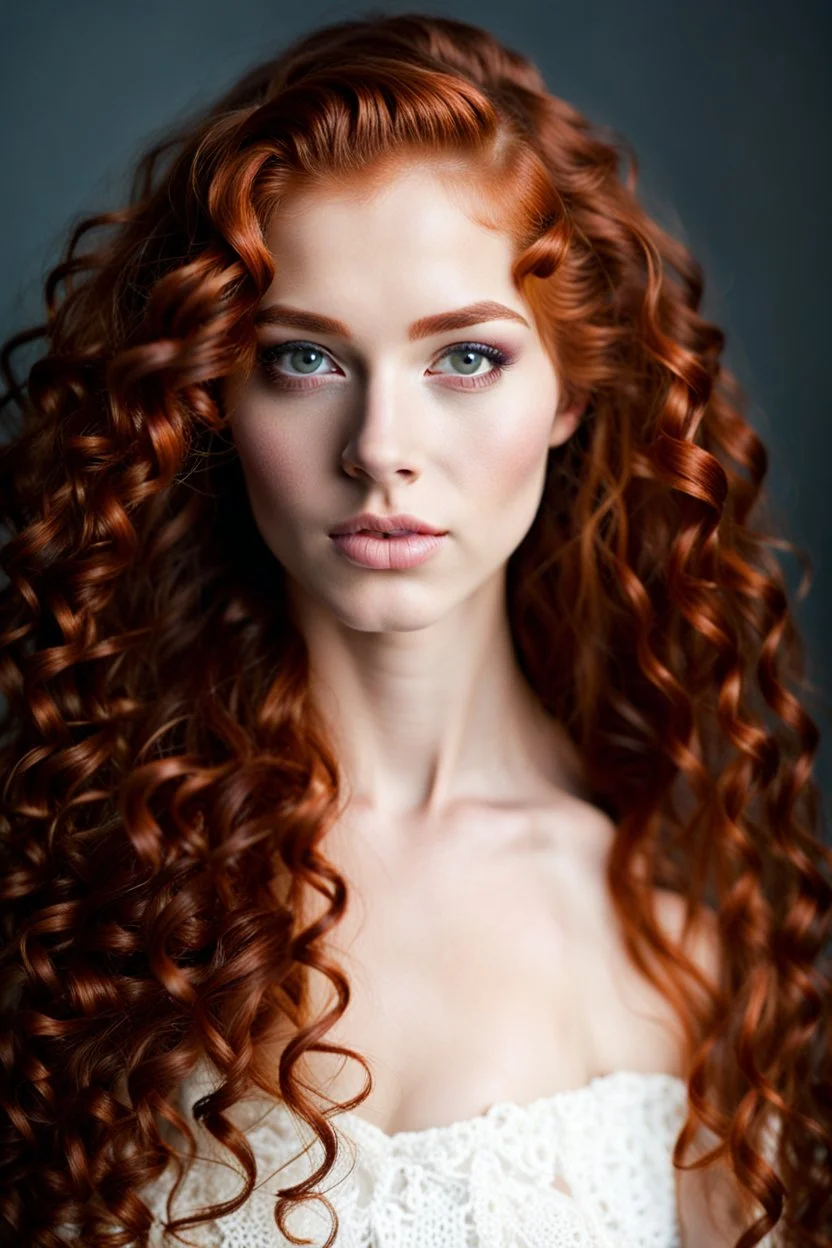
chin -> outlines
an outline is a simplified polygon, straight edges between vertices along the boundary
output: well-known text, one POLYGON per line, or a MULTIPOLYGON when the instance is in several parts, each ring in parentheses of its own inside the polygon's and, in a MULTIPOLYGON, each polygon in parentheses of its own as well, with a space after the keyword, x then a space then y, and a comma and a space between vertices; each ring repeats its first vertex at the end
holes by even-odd
POLYGON ((356 631, 372 633, 403 633, 420 630, 430 626, 438 621, 444 613, 435 609, 397 608, 391 606, 386 609, 342 611, 335 613, 342 624, 356 631))
POLYGON ((345 626, 360 632, 391 633, 416 631, 431 626, 440 620, 456 603, 447 602, 437 590, 424 586, 407 586, 399 584, 375 587, 341 595, 336 600, 330 595, 316 595, 321 603, 345 626))

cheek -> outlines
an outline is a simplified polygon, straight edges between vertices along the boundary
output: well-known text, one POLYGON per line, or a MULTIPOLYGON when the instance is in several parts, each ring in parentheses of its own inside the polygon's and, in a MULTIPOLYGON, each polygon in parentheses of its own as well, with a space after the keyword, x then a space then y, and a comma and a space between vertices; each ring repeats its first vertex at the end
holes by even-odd
POLYGON ((471 469, 483 486, 480 492, 495 503, 516 500, 521 503, 540 488, 545 470, 551 421, 525 419, 522 423, 507 425, 502 421, 491 427, 487 426, 479 431, 475 452, 469 461, 471 469))
POLYGON ((273 413, 268 420, 248 415, 233 425, 233 436, 241 461, 253 509, 261 517, 290 514, 304 498, 314 498, 316 485, 320 482, 320 466, 316 439, 309 437, 301 427, 278 426, 273 413))
POLYGON ((538 510, 544 486, 551 428, 551 419, 527 419, 507 429, 504 421, 482 430, 476 444, 476 452, 469 457, 466 480, 460 486, 466 501, 466 515, 474 522, 464 526, 464 543, 470 545, 468 553, 491 566, 507 560, 529 531, 538 510))

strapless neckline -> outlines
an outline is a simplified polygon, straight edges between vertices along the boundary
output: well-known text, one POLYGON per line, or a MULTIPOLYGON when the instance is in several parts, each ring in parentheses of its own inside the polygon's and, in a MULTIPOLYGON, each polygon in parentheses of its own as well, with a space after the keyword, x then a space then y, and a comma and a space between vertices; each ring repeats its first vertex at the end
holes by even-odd
MULTIPOLYGON (((514 1243, 518 1235, 532 1248, 548 1248, 556 1243, 609 1244, 631 1242, 679 1245, 672 1153, 687 1107, 687 1081, 671 1073, 616 1070, 526 1103, 500 1100, 475 1117, 419 1130, 386 1132, 354 1111, 331 1106, 324 1111, 337 1138, 334 1163, 323 1192, 337 1210, 346 1245, 395 1244, 402 1248, 423 1248, 426 1233, 450 1248, 472 1243, 514 1243)), ((271 1096, 258 1098, 236 1125, 245 1132, 257 1164, 258 1183, 248 1202, 220 1224, 228 1246, 273 1243, 275 1198, 287 1185, 306 1180, 324 1161, 322 1144, 305 1119, 271 1096)), ((173 1202, 174 1217, 239 1196, 242 1171, 198 1124, 203 1152, 173 1202)), ((331 1221, 315 1199, 290 1217, 292 1232, 320 1244, 331 1229, 331 1221)), ((161 1223, 168 1188, 160 1184, 155 1190, 154 1216, 161 1223)), ((214 1082, 205 1070, 201 1092, 208 1092, 214 1082)))
POLYGON ((333 1120, 345 1127, 354 1138, 385 1147, 449 1141, 461 1135, 468 1136, 484 1130, 491 1130, 502 1122, 536 1118, 550 1110, 567 1110, 571 1104, 615 1094, 624 1091, 638 1091, 648 1095, 668 1096, 681 1106, 687 1095, 687 1082, 679 1076, 666 1072, 645 1072, 633 1070, 616 1070, 594 1077, 586 1083, 575 1088, 557 1091, 524 1104, 510 1100, 495 1101, 481 1114, 449 1123, 421 1129, 389 1132, 354 1111, 343 1111, 333 1120))

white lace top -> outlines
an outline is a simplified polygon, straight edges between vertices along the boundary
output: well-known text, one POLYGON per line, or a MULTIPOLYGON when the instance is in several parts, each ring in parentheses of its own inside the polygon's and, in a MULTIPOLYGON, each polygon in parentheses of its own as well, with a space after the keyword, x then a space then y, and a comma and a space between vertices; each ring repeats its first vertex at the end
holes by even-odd
MULTIPOLYGON (((670 1074, 616 1071, 576 1089, 558 1092, 523 1106, 507 1101, 492 1105, 484 1115, 443 1126, 389 1135, 351 1111, 330 1119, 342 1143, 336 1164, 321 1188, 339 1215, 338 1248, 681 1248, 671 1153, 685 1114, 686 1089, 682 1080, 670 1074)), ((308 1125, 282 1105, 261 1101, 258 1119, 244 1128, 257 1161, 257 1187, 239 1211, 179 1233, 201 1248, 280 1248, 287 1243, 272 1218, 277 1191, 309 1174, 323 1159, 323 1149, 308 1125), (302 1145, 313 1141, 311 1152, 298 1157, 302 1145)), ((200 1153, 171 1208, 177 1217, 234 1196, 243 1188, 242 1168, 198 1126, 193 1126, 200 1144, 200 1153)), ((290 1212, 287 1223, 293 1233, 322 1246, 331 1227, 331 1216, 319 1201, 290 1212)), ((176 1242, 161 1231, 167 1186, 141 1192, 157 1219, 149 1248, 166 1248, 176 1242)), ((186 1109, 213 1085, 188 1082, 186 1109)))

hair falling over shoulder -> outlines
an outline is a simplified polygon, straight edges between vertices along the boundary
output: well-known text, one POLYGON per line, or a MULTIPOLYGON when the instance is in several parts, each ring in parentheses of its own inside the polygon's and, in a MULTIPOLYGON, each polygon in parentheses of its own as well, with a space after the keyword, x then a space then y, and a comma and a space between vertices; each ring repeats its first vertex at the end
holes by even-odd
POLYGON ((336 1136, 297 1069, 348 1006, 350 982, 321 944, 347 907, 348 885, 326 859, 325 834, 341 811, 334 751, 308 694, 307 649, 289 618, 279 572, 256 531, 222 410, 219 380, 254 359, 254 313, 274 274, 264 226, 293 186, 378 179, 396 160, 432 159, 449 174, 475 169, 477 209, 516 241, 515 277, 570 391, 591 396, 582 427, 551 454, 540 512, 509 566, 509 610, 518 659, 544 706, 567 727, 617 833, 607 876, 630 955, 676 1007, 689 1058, 689 1107, 673 1160, 682 1165, 697 1127, 712 1130, 757 1219, 740 1248, 752 1248, 773 1225, 788 1248, 832 1244, 832 1082, 829 951, 832 856, 817 833, 822 815, 812 768, 819 732, 807 711, 803 653, 776 550, 795 550, 760 521, 767 452, 742 414, 745 398, 721 359, 725 335, 699 313, 704 278, 688 250, 655 223, 636 200, 636 162, 626 144, 547 91, 538 69, 483 30, 445 17, 372 14, 317 30, 245 76, 224 98, 143 156, 126 207, 81 221, 45 284, 45 322, 8 340, 2 356, 10 437, 0 449, 4 585, 0 599, 2 942, 0 1237, 21 1248, 145 1243, 151 1215, 138 1189, 185 1163, 167 1137, 194 1139, 174 1091, 204 1057, 223 1075, 195 1115, 248 1176, 233 1203, 201 1211, 203 1221, 242 1205, 257 1181, 254 1153, 227 1113, 253 1086, 283 1100, 315 1129, 326 1162, 277 1200, 279 1228, 295 1202, 313 1200, 336 1155, 336 1136), (711 983, 660 927, 652 902, 657 885, 684 896, 692 926, 708 908, 718 931, 719 973, 711 983), (279 1021, 296 1030, 275 1071, 257 1060, 279 1021), (310 1016, 310 975, 328 978, 338 1003, 324 1017, 310 1016), (301 900, 316 893, 327 902, 324 918, 304 926, 301 900), (37 357, 21 372, 13 359, 40 340, 37 357), (774 1125, 778 1148, 767 1161, 762 1139, 774 1125))

